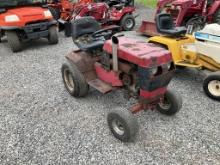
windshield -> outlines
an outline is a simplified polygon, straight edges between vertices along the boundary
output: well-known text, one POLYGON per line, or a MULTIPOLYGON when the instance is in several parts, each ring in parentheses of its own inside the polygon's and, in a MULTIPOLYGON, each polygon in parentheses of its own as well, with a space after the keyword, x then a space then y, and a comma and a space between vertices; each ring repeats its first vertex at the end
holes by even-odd
POLYGON ((0 8, 6 8, 20 6, 33 5, 44 4, 48 1, 46 0, 0 0, 0 8))

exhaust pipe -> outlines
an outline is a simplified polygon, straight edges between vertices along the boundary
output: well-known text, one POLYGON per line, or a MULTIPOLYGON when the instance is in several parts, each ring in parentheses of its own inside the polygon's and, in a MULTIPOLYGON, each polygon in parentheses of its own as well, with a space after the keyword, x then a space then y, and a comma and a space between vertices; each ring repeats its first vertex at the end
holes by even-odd
POLYGON ((118 47, 119 41, 117 37, 116 36, 112 36, 112 50, 113 64, 113 71, 116 72, 118 71, 118 47))

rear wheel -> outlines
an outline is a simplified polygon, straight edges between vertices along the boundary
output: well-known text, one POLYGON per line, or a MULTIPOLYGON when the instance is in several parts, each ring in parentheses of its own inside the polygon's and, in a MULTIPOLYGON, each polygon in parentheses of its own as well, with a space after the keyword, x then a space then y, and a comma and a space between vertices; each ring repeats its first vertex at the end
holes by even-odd
POLYGON ((214 73, 206 77, 203 83, 203 87, 204 91, 209 98, 210 96, 210 98, 215 100, 220 101, 220 72, 215 72, 217 73, 214 73))
POLYGON ((88 85, 83 75, 78 69, 76 65, 69 62, 63 64, 61 69, 63 81, 65 86, 67 90, 72 96, 77 97, 82 97, 86 95, 88 91, 88 85))
POLYGON ((58 34, 57 27, 55 26, 51 26, 49 29, 49 33, 48 38, 49 44, 57 44, 58 42, 58 34))
POLYGON ((214 23, 216 23, 220 24, 220 9, 216 11, 214 15, 213 22, 214 23))
POLYGON ((163 114, 168 115, 170 116, 175 114, 181 109, 182 105, 182 99, 178 93, 174 91, 170 90, 166 90, 168 91, 165 93, 163 102, 159 103, 156 108, 157 108, 158 111, 163 114))
POLYGON ((72 29, 72 27, 70 22, 68 22, 64 24, 64 33, 66 37, 70 37, 72 33, 71 27, 72 29))
POLYGON ((0 32, 0 43, 2 42, 2 38, 4 35, 4 33, 1 29, 0 32))
POLYGON ((130 31, 134 28, 135 24, 135 17, 134 19, 133 15, 126 14, 128 15, 125 15, 122 19, 120 23, 120 27, 121 26, 123 30, 128 31, 130 31))
POLYGON ((16 31, 6 31, 6 34, 8 42, 13 52, 17 52, 22 50, 22 44, 20 40, 16 31))
POLYGON ((191 33, 198 31, 202 29, 203 29, 205 24, 203 22, 200 18, 192 18, 188 20, 186 24, 187 29, 189 26, 192 26, 191 33))
POLYGON ((138 132, 138 125, 137 121, 131 112, 127 110, 118 108, 120 109, 118 109, 114 110, 109 113, 108 112, 107 119, 108 125, 112 133, 115 137, 116 138, 124 142, 126 142, 133 141, 137 132, 138 132))

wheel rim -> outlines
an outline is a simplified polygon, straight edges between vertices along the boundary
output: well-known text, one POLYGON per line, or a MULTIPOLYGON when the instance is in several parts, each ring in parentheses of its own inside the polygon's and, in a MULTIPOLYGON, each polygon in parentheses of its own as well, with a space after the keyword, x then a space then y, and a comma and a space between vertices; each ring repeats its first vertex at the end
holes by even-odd
POLYGON ((126 28, 130 29, 131 28, 133 27, 133 20, 131 19, 127 19, 125 23, 126 28))
POLYGON ((213 80, 209 82, 208 87, 209 92, 213 95, 219 97, 220 95, 220 81, 218 80, 213 80))
POLYGON ((115 118, 112 122, 112 127, 113 129, 117 134, 122 136, 125 132, 125 130, 122 123, 118 120, 116 119, 115 118))
POLYGON ((167 111, 171 108, 171 104, 165 96, 163 102, 160 102, 159 105, 163 110, 167 111))
POLYGON ((67 69, 64 69, 64 80, 67 87, 70 91, 74 91, 74 85, 75 87, 72 75, 69 69, 65 68, 67 69))

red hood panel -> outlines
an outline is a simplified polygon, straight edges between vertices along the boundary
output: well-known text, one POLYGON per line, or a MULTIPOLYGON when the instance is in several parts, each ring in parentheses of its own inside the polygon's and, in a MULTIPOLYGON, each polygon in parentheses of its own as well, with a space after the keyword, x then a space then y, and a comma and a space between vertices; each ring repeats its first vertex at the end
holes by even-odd
MULTIPOLYGON (((171 53, 168 51, 162 48, 158 47, 153 44, 148 43, 143 41, 140 41, 133 39, 125 37, 119 37, 118 40, 119 40, 118 57, 127 61, 129 61, 140 66, 145 67, 152 67, 161 65, 172 61, 171 53)), ((109 40, 104 44, 104 49, 107 53, 111 54, 112 50, 112 42, 113 41, 109 40)))
POLYGON ((23 8, 12 9, 8 10, 7 13, 14 14, 18 15, 20 18, 25 17, 39 16, 40 18, 40 16, 43 17, 44 15, 44 13, 42 13, 46 10, 40 7, 21 7, 23 8))

